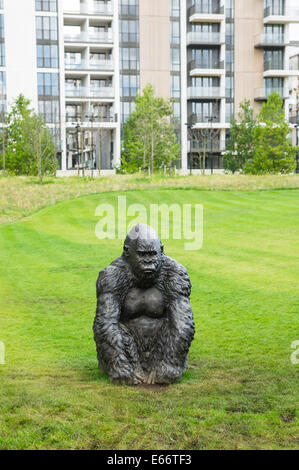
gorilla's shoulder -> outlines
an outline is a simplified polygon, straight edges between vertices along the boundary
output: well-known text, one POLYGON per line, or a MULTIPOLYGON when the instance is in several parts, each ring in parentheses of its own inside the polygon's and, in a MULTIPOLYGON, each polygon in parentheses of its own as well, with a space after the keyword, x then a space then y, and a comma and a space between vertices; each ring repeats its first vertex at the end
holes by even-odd
POLYGON ((97 291, 106 292, 115 292, 122 287, 121 286, 123 280, 127 279, 129 272, 128 267, 122 257, 120 257, 115 260, 108 266, 102 270, 99 274, 96 285, 97 287, 97 291))
POLYGON ((169 292, 175 295, 177 294, 187 296, 189 296, 191 291, 191 284, 189 276, 184 266, 179 263, 175 260, 169 257, 165 257, 163 268, 163 274, 165 286, 169 292))

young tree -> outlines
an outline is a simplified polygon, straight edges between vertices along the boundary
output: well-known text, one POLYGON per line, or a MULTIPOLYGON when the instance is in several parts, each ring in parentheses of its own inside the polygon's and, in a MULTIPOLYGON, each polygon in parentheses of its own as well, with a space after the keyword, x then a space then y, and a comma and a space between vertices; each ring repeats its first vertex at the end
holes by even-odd
POLYGON ((24 149, 28 155, 31 155, 31 174, 38 175, 41 183, 45 174, 56 174, 56 146, 54 142, 53 136, 43 122, 40 116, 33 113, 30 119, 22 121, 22 127, 23 133, 26 137, 24 149))
POLYGON ((53 137, 40 117, 29 108, 31 102, 21 94, 16 100, 7 118, 5 136, 5 151, 6 169, 10 172, 19 175, 38 175, 41 181, 45 173, 55 173, 56 167, 56 148, 53 137))
POLYGON ((173 111, 171 104, 160 97, 155 97, 152 85, 148 84, 144 89, 142 95, 137 96, 135 110, 128 119, 123 128, 122 157, 122 164, 125 169, 130 172, 136 172, 139 167, 149 166, 152 172, 156 169, 164 162, 166 165, 179 158, 180 150, 173 124, 169 121, 173 111))
POLYGON ((278 92, 273 92, 263 105, 257 119, 257 125, 254 130, 254 151, 253 158, 247 161, 244 167, 244 172, 252 174, 279 173, 290 173, 296 168, 296 147, 292 146, 289 137, 291 129, 285 118, 283 106, 283 101, 278 92))
POLYGON ((250 101, 245 99, 244 101, 240 103, 240 110, 238 114, 238 122, 236 119, 232 119, 230 125, 230 138, 227 143, 227 148, 223 158, 223 165, 225 169, 230 171, 234 174, 237 171, 242 170, 246 162, 252 159, 254 154, 254 132, 256 124, 253 114, 253 109, 250 104, 250 101))

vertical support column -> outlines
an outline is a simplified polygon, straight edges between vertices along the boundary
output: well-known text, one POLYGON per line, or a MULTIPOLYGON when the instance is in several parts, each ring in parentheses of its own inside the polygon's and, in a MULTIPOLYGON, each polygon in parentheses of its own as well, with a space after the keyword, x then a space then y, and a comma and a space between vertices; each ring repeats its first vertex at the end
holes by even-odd
POLYGON ((120 70, 119 47, 119 9, 118 0, 114 0, 113 5, 114 5, 113 28, 113 41, 114 45, 113 49, 114 71, 114 90, 115 98, 114 111, 117 116, 117 125, 116 129, 114 133, 114 154, 113 163, 115 166, 119 166, 121 161, 121 142, 120 119, 120 70))
POLYGON ((181 16, 180 14, 181 22, 180 26, 181 32, 181 169, 183 173, 187 171, 187 162, 188 144, 187 127, 186 125, 188 117, 187 114, 187 25, 187 19, 186 17, 187 13, 187 9, 186 0, 181 0, 181 16))
POLYGON ((58 22, 58 41, 59 47, 59 76, 60 98, 60 120, 61 124, 60 128, 61 136, 61 149, 62 153, 61 158, 61 171, 67 171, 66 142, 66 114, 65 91, 65 78, 64 55, 64 35, 63 28, 64 24, 63 13, 63 6, 62 2, 57 2, 58 8, 57 14, 58 22))

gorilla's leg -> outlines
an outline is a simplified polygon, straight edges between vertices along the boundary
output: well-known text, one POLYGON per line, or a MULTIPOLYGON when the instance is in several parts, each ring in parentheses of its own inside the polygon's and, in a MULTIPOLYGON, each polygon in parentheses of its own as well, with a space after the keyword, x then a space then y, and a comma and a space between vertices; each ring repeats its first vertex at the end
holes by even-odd
POLYGON ((99 366, 103 372, 107 373, 112 381, 117 382, 131 384, 137 384, 145 381, 145 376, 140 364, 138 352, 134 338, 125 325, 119 323, 119 328, 122 338, 122 348, 120 349, 118 345, 117 338, 110 338, 109 342, 101 341, 97 341, 97 350, 99 366))
POLYGON ((169 323, 165 323, 161 329, 157 334, 155 340, 155 350, 152 358, 153 362, 152 370, 147 379, 147 383, 154 383, 167 384, 175 382, 181 379, 182 375, 186 368, 188 353, 188 347, 177 332, 173 329, 170 328, 169 323))

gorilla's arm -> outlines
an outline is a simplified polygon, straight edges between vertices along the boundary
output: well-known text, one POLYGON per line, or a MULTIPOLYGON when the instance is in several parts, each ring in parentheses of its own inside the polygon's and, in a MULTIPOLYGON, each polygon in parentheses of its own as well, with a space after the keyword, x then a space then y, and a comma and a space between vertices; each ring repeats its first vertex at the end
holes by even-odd
POLYGON ((121 307, 122 273, 118 268, 111 265, 100 273, 97 282, 97 306, 96 315, 93 328, 95 340, 98 347, 98 355, 99 361, 112 380, 123 381, 130 383, 137 383, 141 380, 138 374, 139 367, 138 360, 138 356, 135 344, 126 328, 119 322, 121 311, 121 307))
POLYGON ((175 378, 178 379, 186 368, 188 351, 194 335, 195 329, 193 319, 193 315, 189 300, 191 285, 189 277, 184 267, 179 264, 175 261, 168 258, 164 265, 166 271, 165 282, 165 291, 167 303, 167 313, 168 321, 161 336, 161 340, 164 344, 163 348, 165 352, 163 361, 157 368, 157 377, 161 376, 165 378, 169 377, 170 381, 175 378))

